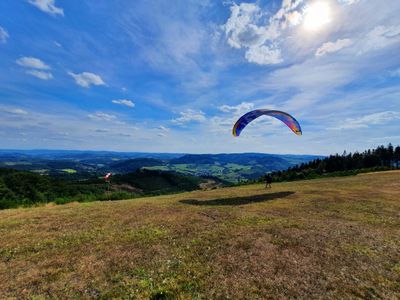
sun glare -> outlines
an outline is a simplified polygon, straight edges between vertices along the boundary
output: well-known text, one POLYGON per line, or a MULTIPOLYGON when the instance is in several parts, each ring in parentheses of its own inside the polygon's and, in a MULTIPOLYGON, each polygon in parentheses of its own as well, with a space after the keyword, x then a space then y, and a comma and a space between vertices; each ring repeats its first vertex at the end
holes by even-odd
POLYGON ((331 20, 331 9, 328 3, 324 2, 314 2, 305 8, 304 15, 304 20, 303 24, 305 29, 311 31, 316 31, 320 29, 330 22, 331 20))

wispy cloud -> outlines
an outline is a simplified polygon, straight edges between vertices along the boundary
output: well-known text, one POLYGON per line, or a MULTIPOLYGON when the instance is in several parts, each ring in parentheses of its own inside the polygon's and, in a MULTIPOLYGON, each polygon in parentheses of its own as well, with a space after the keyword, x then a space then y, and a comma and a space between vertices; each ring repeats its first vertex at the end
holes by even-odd
POLYGON ((351 118, 347 119, 339 125, 330 129, 335 129, 339 130, 344 129, 350 129, 367 128, 372 125, 376 125, 383 124, 396 120, 400 120, 400 112, 390 111, 386 111, 382 112, 366 115, 358 118, 351 118))
POLYGON ((18 108, 12 108, 8 109, 3 109, 3 111, 9 114, 16 115, 27 115, 28 113, 28 112, 22 109, 18 108))
POLYGON ((53 77, 52 73, 43 71, 35 70, 27 70, 26 73, 33 76, 43 80, 49 80, 53 78, 53 77))
POLYGON ((359 46, 358 54, 363 54, 369 51, 381 49, 396 44, 400 42, 400 25, 390 26, 386 26, 380 25, 377 26, 367 34, 365 38, 363 38, 358 46, 359 46))
POLYGON ((74 78, 76 83, 81 86, 87 88, 88 88, 92 85, 98 86, 105 85, 105 83, 101 77, 100 76, 93 73, 88 72, 78 73, 68 72, 69 75, 74 78))
POLYGON ((340 51, 340 50, 349 46, 353 43, 352 42, 350 39, 338 39, 337 41, 333 42, 329 42, 325 43, 319 48, 317 50, 315 54, 316 56, 320 57, 330 53, 332 53, 340 51))
POLYGON ((49 66, 41 60, 37 58, 31 57, 22 57, 18 59, 17 58, 16 63, 19 65, 23 67, 28 68, 43 70, 47 70, 51 69, 50 66, 49 66))
POLYGON ((29 3, 36 7, 40 10, 53 16, 59 15, 64 16, 64 12, 62 8, 56 6, 55 1, 56 0, 28 0, 29 3))
POLYGON ((169 132, 170 130, 170 129, 164 126, 160 125, 160 126, 156 128, 159 130, 165 132, 169 132))
POLYGON ((119 105, 121 105, 126 106, 131 108, 135 107, 135 105, 133 101, 126 99, 120 99, 118 100, 112 100, 112 103, 119 105))
POLYGON ((88 116, 91 120, 100 121, 112 121, 116 119, 116 116, 114 115, 101 112, 97 112, 93 114, 89 114, 88 116))
POLYGON ((390 72, 390 76, 395 77, 400 77, 400 68, 397 69, 390 72))
POLYGON ((2 27, 0 25, 0 43, 6 43, 9 37, 9 35, 7 31, 2 27))
POLYGON ((339 0, 339 2, 349 5, 355 4, 363 0, 339 0))
POLYGON ((110 131, 107 129, 96 129, 95 132, 100 133, 107 133, 110 131))
POLYGON ((49 80, 53 78, 53 76, 51 72, 48 71, 52 68, 51 67, 38 58, 30 57, 22 57, 18 59, 17 58, 16 63, 19 65, 27 69, 26 73, 42 80, 49 80))
POLYGON ((180 112, 180 117, 176 118, 177 119, 172 120, 173 123, 181 125, 186 123, 193 122, 204 122, 206 119, 205 114, 201 111, 197 111, 190 109, 185 110, 187 111, 180 112))

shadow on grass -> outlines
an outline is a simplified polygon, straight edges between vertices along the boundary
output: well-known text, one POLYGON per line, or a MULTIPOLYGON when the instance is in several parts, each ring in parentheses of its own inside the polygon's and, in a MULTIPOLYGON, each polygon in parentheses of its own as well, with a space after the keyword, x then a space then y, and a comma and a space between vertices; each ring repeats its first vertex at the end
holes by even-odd
POLYGON ((208 206, 231 205, 243 205, 247 204, 264 202, 286 197, 296 193, 291 191, 287 191, 285 192, 267 193, 265 194, 248 196, 231 198, 224 198, 208 200, 201 200, 191 199, 181 200, 178 202, 185 204, 201 206, 208 206))

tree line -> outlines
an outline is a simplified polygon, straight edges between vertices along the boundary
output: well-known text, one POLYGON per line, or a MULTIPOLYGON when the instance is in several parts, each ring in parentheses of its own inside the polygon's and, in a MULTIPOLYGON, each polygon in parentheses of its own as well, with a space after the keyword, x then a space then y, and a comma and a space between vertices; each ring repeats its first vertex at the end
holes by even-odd
MULTIPOLYGON (((346 151, 341 155, 338 154, 332 155, 322 159, 318 159, 289 168, 283 171, 277 171, 270 173, 270 174, 275 182, 284 181, 288 181, 306 179, 311 179, 329 176, 340 176, 353 175, 362 172, 388 170, 391 169, 398 169, 400 164, 400 146, 395 147, 390 143, 386 146, 380 146, 374 149, 370 149, 360 153, 361 152, 347 153, 346 151)), ((260 179, 265 180, 265 176, 260 179)))

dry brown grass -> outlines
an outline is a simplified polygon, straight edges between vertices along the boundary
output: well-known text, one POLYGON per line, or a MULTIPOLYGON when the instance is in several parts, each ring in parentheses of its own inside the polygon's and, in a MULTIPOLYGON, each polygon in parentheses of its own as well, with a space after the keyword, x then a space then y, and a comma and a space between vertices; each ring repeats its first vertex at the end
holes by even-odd
POLYGON ((269 190, 257 185, 114 202, 78 204, 0 211, 0 298, 37 299, 57 298, 144 299, 152 298, 205 299, 279 299, 292 298, 315 299, 338 298, 375 298, 396 299, 400 298, 400 171, 351 177, 276 184, 269 190))

